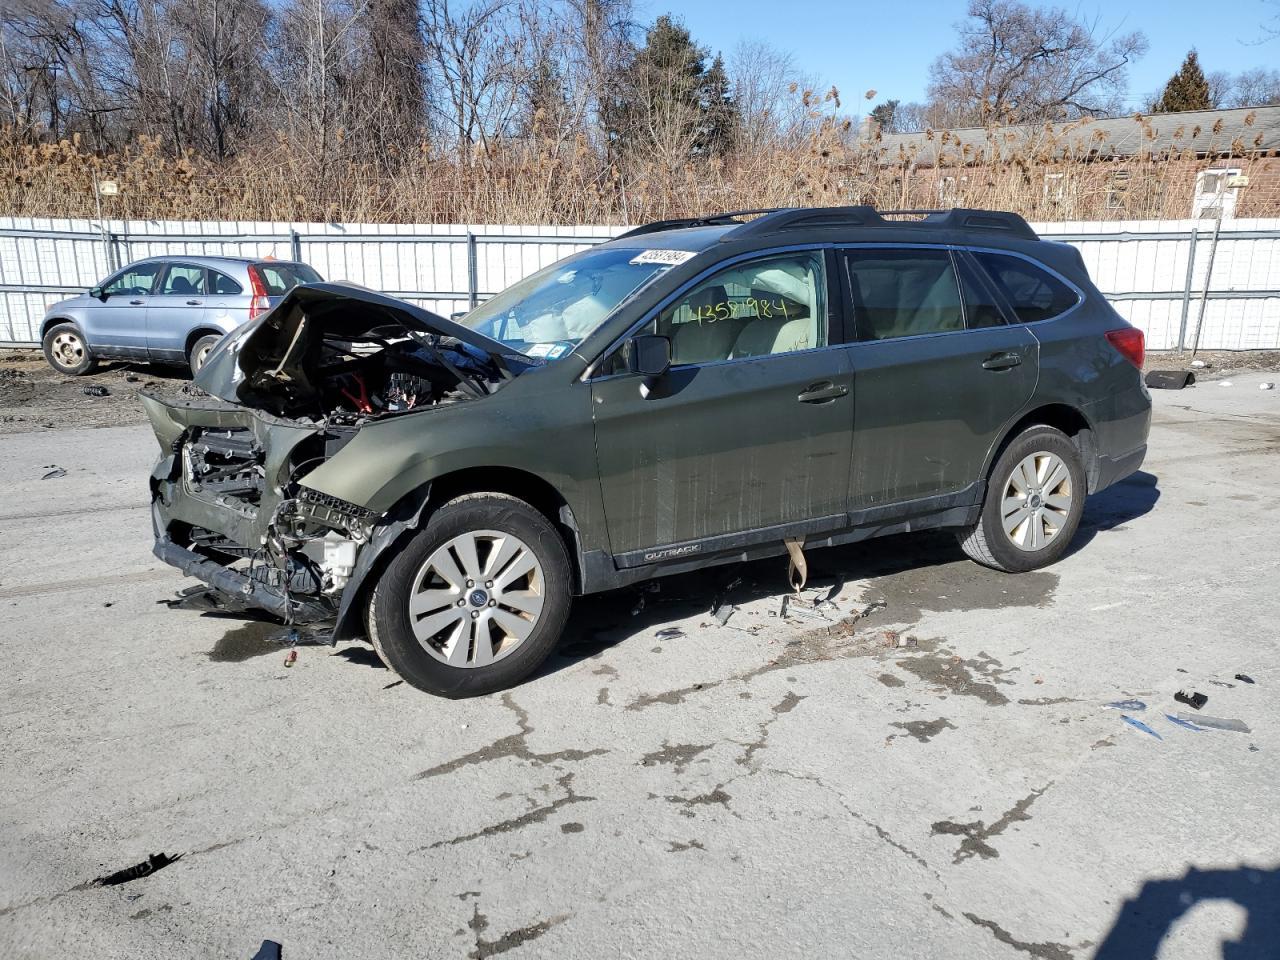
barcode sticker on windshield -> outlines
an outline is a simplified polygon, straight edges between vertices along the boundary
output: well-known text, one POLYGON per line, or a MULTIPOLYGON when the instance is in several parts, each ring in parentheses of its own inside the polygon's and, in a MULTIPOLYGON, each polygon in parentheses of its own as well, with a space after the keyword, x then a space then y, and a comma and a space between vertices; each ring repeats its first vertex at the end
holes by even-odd
POLYGON ((695 256, 694 252, 674 250, 650 249, 631 259, 630 264, 644 264, 648 263, 672 266, 681 264, 695 256))

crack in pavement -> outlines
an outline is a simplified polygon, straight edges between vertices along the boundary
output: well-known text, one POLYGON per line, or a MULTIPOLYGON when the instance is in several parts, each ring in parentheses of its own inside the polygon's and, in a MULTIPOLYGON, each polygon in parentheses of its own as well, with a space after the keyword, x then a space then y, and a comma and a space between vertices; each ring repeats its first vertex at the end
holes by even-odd
POLYGON ((964 823, 948 820, 933 822, 931 829, 931 835, 956 835, 964 837, 954 856, 953 863, 957 864, 976 855, 984 859, 999 858, 999 852, 987 842, 990 838, 1002 834, 1011 824, 1032 819, 1027 811, 1034 802, 1053 785, 1055 781, 1051 781, 1017 802, 988 827, 983 821, 964 823))
POLYGON ((931 872, 935 878, 941 881, 941 875, 920 855, 895 839, 878 824, 854 810, 839 791, 827 784, 821 777, 811 774, 800 774, 790 771, 770 767, 766 772, 789 777, 793 779, 814 783, 833 796, 843 809, 857 821, 872 828, 880 839, 931 872))
POLYGON ((415 781, 448 774, 468 765, 484 763, 510 757, 527 761, 537 766, 556 761, 580 761, 587 758, 608 753, 608 749, 598 748, 589 750, 569 749, 548 753, 535 753, 527 746, 527 736, 536 729, 530 725, 528 713, 515 702, 510 693, 503 693, 502 704, 515 713, 520 731, 501 738, 486 746, 465 755, 424 770, 413 777, 415 781))
POLYGON ((750 743, 744 744, 745 752, 736 762, 741 765, 749 766, 755 753, 766 746, 769 735, 769 728, 783 715, 792 711, 805 697, 788 691, 779 703, 775 704, 771 709, 773 716, 758 725, 759 733, 758 738, 750 743))
MULTIPOLYGON (((696 812, 693 808, 698 806, 713 805, 720 805, 728 809, 731 796, 722 789, 726 785, 722 783, 716 785, 711 791, 691 797, 685 797, 677 795, 667 795, 660 797, 668 802, 681 804, 684 808, 679 812, 685 816, 692 817, 696 816, 696 812)), ((657 799, 660 795, 649 793, 649 799, 657 799)))
POLYGON ((1017 940, 995 922, 981 918, 972 913, 966 912, 962 915, 974 924, 988 929, 997 940, 1041 960, 1073 960, 1074 954, 1071 948, 1063 944, 1051 942, 1034 943, 1017 940))
POLYGON ((424 847, 417 848, 414 852, 459 844, 484 837, 514 831, 533 824, 545 822, 551 815, 564 807, 577 803, 593 801, 596 797, 577 795, 572 788, 573 773, 566 773, 555 781, 566 792, 565 796, 557 799, 549 804, 531 809, 523 815, 493 824, 474 832, 449 839, 437 841, 424 847))

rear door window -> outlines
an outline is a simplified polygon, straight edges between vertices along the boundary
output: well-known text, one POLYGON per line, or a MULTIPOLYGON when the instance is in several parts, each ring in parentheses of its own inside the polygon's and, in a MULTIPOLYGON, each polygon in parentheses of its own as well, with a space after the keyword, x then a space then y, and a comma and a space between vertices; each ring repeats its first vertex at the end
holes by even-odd
POLYGON ((306 264, 278 262, 264 262, 253 265, 262 280, 268 296, 282 296, 295 286, 306 283, 320 282, 322 278, 315 270, 306 264))
POLYGON ((974 329, 1006 325, 1006 319, 998 299, 981 269, 969 259, 967 254, 959 253, 956 259, 965 310, 966 328, 974 329))
POLYGON ((219 296, 238 295, 244 292, 240 283, 225 274, 213 270, 209 271, 213 295, 219 296))
POLYGON ((205 295, 207 291, 205 268, 187 264, 170 264, 158 291, 159 295, 188 296, 205 295))
POLYGON ((849 283, 859 338, 865 340, 880 340, 964 330, 964 315, 956 274, 949 250, 907 249, 850 249, 845 252, 849 283))
POLYGON ((1026 323, 1038 322, 1058 316, 1079 303, 1079 295, 1062 281, 1045 270, 1020 257, 984 252, 974 252, 973 256, 982 266, 1008 301, 1019 321, 1026 323))

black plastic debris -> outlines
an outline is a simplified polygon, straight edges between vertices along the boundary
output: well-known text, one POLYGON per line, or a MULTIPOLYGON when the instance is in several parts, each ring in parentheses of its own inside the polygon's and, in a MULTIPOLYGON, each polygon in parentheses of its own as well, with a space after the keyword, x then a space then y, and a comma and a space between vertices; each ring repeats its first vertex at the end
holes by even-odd
POLYGON ((1243 674, 1239 673, 1235 675, 1234 679, 1238 680, 1247 684, 1254 684, 1255 682, 1250 676, 1243 674))
POLYGON ((673 627, 661 629, 655 633, 655 638, 666 639, 681 637, 685 635, 681 628, 673 627))
POLYGON ((170 856, 163 853, 149 855, 148 859, 134 865, 96 879, 92 883, 96 886, 114 886, 130 882, 148 876, 161 869, 181 859, 183 855, 170 856))
POLYGON ((83 387, 82 391, 85 396, 98 398, 110 396, 110 392, 105 386, 99 385, 87 385, 83 387))
POLYGON ((1147 387, 1155 389, 1181 389, 1195 383, 1195 377, 1192 372, 1184 370, 1179 371, 1171 370, 1154 370, 1147 373, 1145 377, 1145 383, 1147 387))
POLYGON ((1180 690, 1174 696, 1175 701, 1185 704, 1199 711, 1208 700, 1208 696, 1197 692, 1188 693, 1185 691, 1180 690))
POLYGON ((264 940, 261 945, 258 951, 250 960, 282 960, 282 944, 271 940, 264 940))
POLYGON ((67 471, 59 466, 53 465, 46 465, 53 468, 43 475, 41 479, 44 480, 61 478, 67 476, 67 471))

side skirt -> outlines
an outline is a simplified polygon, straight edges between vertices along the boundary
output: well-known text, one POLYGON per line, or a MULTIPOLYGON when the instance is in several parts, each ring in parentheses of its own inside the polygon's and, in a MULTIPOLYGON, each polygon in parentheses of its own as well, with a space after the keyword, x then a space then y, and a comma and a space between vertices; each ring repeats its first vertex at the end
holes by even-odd
POLYGON ((613 557, 606 551, 588 551, 583 557, 583 594, 596 593, 655 578, 669 576, 718 565, 743 562, 786 554, 783 539, 804 536, 806 549, 843 545, 876 537, 932 529, 968 526, 980 516, 984 484, 981 480, 956 493, 859 510, 849 514, 663 546, 613 557))

